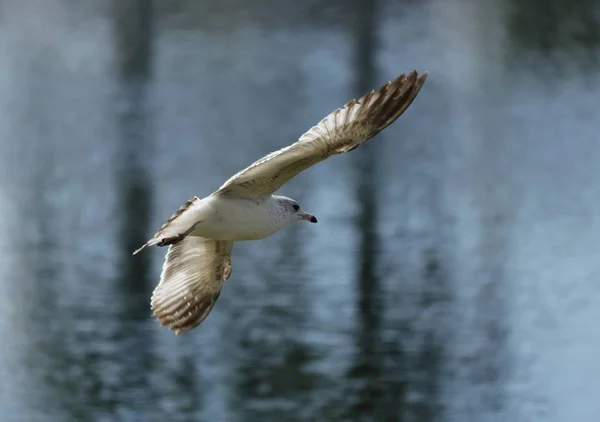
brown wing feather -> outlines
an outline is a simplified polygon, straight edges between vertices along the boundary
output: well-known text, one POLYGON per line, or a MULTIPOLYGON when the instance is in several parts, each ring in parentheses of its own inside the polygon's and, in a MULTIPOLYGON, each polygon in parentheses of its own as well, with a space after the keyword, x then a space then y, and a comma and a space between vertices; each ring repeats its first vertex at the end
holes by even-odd
POLYGON ((259 197, 272 194, 295 175, 330 156, 353 150, 391 124, 409 107, 419 92, 428 75, 413 71, 408 76, 404 74, 383 86, 377 91, 371 91, 357 100, 351 100, 343 108, 335 110, 310 129, 294 144, 265 156, 227 180, 215 194, 225 195, 230 194, 246 197, 259 197))
POLYGON ((226 273, 231 274, 231 251, 233 242, 227 241, 218 241, 201 237, 189 236, 169 247, 164 262, 160 280, 152 295, 151 303, 154 313, 162 325, 167 325, 178 334, 185 332, 199 325, 208 315, 212 309, 220 293, 226 273))

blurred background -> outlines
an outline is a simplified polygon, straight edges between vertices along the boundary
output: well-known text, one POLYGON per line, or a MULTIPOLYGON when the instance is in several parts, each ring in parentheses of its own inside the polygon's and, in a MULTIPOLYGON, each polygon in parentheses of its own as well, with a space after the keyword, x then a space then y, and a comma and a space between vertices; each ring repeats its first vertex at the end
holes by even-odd
POLYGON ((593 0, 303 0, 0 0, 0 290, 0 421, 600 421, 600 330, 600 244, 600 72, 600 6, 593 0), (312 167, 281 190, 319 218, 320 225, 297 225, 261 242, 239 242, 234 246, 233 273, 208 319, 196 330, 177 337, 151 319, 149 297, 158 279, 165 249, 156 248, 132 258, 131 254, 191 195, 207 196, 232 174, 269 152, 289 144, 333 109, 413 68, 431 73, 420 94, 404 116, 366 146, 312 167))

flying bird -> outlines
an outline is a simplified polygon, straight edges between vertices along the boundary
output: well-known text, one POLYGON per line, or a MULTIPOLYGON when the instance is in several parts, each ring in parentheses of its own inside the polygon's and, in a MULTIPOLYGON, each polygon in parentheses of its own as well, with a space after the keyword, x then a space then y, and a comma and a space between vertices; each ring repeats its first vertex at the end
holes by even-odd
POLYGON ((298 221, 318 222, 316 217, 304 211, 296 200, 273 194, 297 174, 333 155, 352 151, 395 121, 408 108, 419 92, 427 77, 427 72, 419 74, 416 70, 407 75, 403 74, 376 91, 372 91, 332 112, 300 137, 295 143, 267 155, 231 177, 216 191, 203 199, 193 196, 182 205, 162 226, 147 243, 135 251, 134 255, 151 246, 169 246, 162 269, 160 280, 151 297, 152 310, 162 326, 166 325, 177 334, 191 330, 205 320, 219 296, 224 282, 232 273, 232 249, 234 241, 263 239, 298 221))

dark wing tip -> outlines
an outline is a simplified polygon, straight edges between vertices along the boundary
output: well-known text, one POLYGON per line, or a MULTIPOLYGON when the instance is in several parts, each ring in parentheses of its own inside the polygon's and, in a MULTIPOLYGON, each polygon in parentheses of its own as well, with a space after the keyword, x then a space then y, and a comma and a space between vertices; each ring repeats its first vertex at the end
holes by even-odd
POLYGON ((374 124, 377 133, 394 122, 397 118, 401 116, 412 103, 418 94, 428 75, 428 72, 419 73, 416 69, 407 75, 403 73, 390 83, 385 85, 378 91, 379 96, 372 104, 373 106, 370 112, 373 117, 372 123, 374 124))
POLYGON ((416 69, 408 73, 403 73, 391 81, 383 85, 377 90, 372 90, 364 94, 357 100, 352 100, 345 104, 345 109, 351 109, 357 106, 361 107, 352 116, 352 123, 358 125, 358 131, 362 132, 357 136, 354 134, 344 141, 343 145, 332 145, 326 156, 331 155, 331 151, 337 154, 351 151, 377 134, 391 124, 406 111, 418 94, 428 75, 428 72, 419 73, 416 69))

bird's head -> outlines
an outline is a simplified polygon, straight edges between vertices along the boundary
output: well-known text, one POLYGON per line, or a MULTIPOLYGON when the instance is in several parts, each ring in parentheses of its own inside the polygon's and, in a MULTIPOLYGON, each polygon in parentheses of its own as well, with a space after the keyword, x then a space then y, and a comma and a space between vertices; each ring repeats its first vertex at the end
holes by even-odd
POLYGON ((278 199, 285 214, 291 221, 295 221, 302 220, 308 221, 312 223, 317 223, 317 218, 311 214, 304 212, 298 203, 298 202, 290 198, 280 196, 276 199, 278 199))

